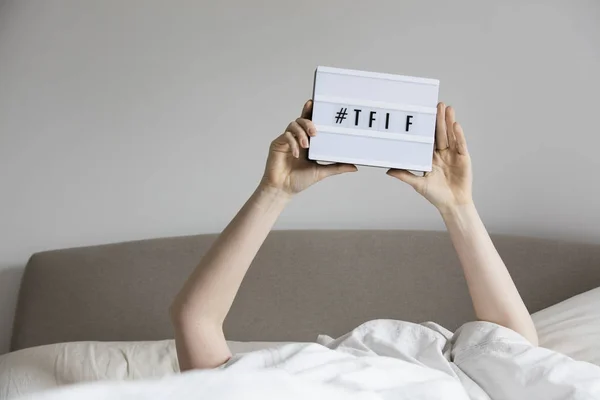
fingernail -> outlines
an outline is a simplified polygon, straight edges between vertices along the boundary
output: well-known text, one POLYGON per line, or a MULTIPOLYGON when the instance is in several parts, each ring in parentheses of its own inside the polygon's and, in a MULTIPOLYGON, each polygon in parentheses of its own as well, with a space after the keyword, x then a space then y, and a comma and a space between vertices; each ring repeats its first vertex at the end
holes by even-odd
POLYGON ((304 148, 308 148, 308 141, 307 139, 303 139, 302 142, 302 144, 304 148))

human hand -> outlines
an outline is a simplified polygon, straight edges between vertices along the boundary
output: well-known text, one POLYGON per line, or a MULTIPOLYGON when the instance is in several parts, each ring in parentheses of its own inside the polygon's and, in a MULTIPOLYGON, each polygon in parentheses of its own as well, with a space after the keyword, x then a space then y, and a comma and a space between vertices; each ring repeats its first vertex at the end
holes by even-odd
POLYGON ((408 171, 392 169, 388 170, 387 174, 406 182, 433 204, 442 214, 456 206, 472 204, 472 175, 471 162, 462 128, 459 123, 455 121, 454 109, 450 106, 446 107, 443 103, 439 103, 437 109, 435 148, 433 158, 432 171, 426 173, 421 177, 415 175, 408 171))
POLYGON ((274 188, 290 195, 296 194, 317 182, 327 177, 347 172, 354 172, 358 170, 354 165, 344 164, 321 165, 307 159, 307 150, 309 146, 309 137, 317 136, 317 131, 311 119, 313 102, 310 100, 305 103, 300 117, 288 125, 284 133, 275 139, 271 144, 263 178, 261 182, 262 187, 274 188))

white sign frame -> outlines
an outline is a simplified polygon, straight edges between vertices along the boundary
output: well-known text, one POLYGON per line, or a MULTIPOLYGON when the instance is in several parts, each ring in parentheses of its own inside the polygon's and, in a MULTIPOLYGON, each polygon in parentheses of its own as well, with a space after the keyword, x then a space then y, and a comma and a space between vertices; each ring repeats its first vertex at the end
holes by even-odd
POLYGON ((319 135, 310 139, 308 159, 322 162, 339 162, 378 167, 404 169, 416 171, 431 171, 435 131, 435 121, 439 91, 439 80, 423 78, 320 66, 316 68, 313 92, 313 119, 319 135))

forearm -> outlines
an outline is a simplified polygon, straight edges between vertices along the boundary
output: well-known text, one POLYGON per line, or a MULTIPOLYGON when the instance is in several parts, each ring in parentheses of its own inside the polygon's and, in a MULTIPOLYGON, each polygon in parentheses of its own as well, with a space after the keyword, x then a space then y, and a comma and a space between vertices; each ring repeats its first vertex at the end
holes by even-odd
POLYGON ((493 322, 511 329, 521 334, 537 346, 537 333, 532 320, 505 265, 494 246, 477 212, 476 208, 472 205, 465 205, 450 209, 442 213, 444 220, 461 263, 464 272, 476 315, 479 320, 493 322))
POLYGON ((231 306, 243 279, 253 259, 282 211, 289 200, 289 196, 279 191, 263 187, 259 187, 250 198, 204 256, 195 270, 189 278, 173 303, 172 312, 176 315, 192 316, 196 319, 220 325, 224 320, 231 306))

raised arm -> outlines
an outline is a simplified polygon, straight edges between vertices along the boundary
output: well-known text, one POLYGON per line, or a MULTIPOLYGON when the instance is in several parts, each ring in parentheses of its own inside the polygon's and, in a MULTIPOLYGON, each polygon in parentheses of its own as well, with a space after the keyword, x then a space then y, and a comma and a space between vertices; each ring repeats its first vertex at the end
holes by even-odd
POLYGON ((309 143, 308 137, 317 135, 311 120, 312 102, 308 101, 304 106, 301 117, 289 124, 285 132, 271 143, 264 175, 257 189, 204 256, 171 305, 171 317, 175 332, 175 342, 181 371, 204 368, 214 368, 226 362, 231 356, 223 332, 222 326, 244 277, 257 252, 285 206, 295 194, 328 176, 357 170, 355 166, 340 164, 322 166, 307 160, 306 153, 309 143))
POLYGON ((466 279, 476 315, 479 320, 491 322, 507 327, 519 333, 536 346, 538 342, 537 333, 531 317, 516 288, 505 265, 494 246, 477 212, 472 199, 472 177, 471 162, 462 128, 455 120, 454 110, 440 102, 437 109, 436 140, 432 171, 420 178, 407 171, 389 169, 388 174, 409 184, 435 206, 440 211, 460 260, 466 279))

